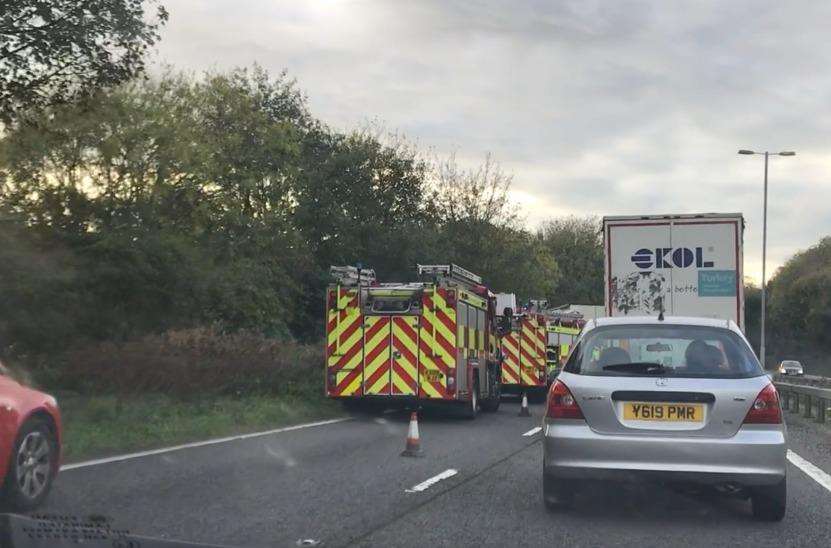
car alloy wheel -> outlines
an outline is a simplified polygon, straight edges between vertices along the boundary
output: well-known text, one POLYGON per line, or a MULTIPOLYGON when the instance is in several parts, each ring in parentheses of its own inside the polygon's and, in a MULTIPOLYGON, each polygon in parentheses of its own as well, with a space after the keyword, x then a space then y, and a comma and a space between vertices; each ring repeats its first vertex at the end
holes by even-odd
POLYGON ((39 431, 34 431, 27 434, 20 445, 16 457, 17 482, 20 492, 29 499, 36 499, 44 490, 48 484, 51 471, 50 452, 50 445, 48 439, 39 431))

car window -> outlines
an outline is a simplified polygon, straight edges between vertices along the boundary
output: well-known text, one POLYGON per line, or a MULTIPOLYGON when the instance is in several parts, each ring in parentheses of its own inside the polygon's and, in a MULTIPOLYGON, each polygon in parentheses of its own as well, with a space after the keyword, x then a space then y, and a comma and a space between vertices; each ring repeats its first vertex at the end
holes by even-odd
POLYGON ((622 376, 633 376, 658 373, 662 376, 722 378, 742 378, 762 375, 763 371, 758 361, 746 343, 737 334, 725 329, 695 326, 659 325, 604 326, 590 332, 578 343, 567 364, 565 371, 587 375, 622 376), (660 371, 645 373, 643 368, 628 368, 624 365, 640 363, 661 366, 660 371))

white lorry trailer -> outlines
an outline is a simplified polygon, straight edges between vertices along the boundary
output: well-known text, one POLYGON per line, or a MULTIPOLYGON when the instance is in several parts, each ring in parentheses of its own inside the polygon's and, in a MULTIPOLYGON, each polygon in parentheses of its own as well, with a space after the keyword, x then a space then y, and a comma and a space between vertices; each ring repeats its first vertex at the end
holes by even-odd
POLYGON ((744 329, 743 260, 743 236, 744 222, 742 214, 705 213, 697 214, 631 216, 608 216, 603 219, 605 258, 605 295, 606 311, 609 316, 642 315, 672 315, 730 319, 744 329))

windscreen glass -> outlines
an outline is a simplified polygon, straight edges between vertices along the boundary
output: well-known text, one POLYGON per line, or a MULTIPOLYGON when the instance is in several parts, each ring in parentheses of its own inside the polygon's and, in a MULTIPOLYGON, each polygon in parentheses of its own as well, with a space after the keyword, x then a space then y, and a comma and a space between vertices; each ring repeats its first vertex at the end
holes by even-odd
POLYGON ((763 373, 758 361, 744 342, 734 333, 725 329, 697 326, 656 325, 603 326, 587 334, 569 360, 565 371, 587 375, 633 376, 650 375, 684 377, 737 378, 757 376, 763 373))

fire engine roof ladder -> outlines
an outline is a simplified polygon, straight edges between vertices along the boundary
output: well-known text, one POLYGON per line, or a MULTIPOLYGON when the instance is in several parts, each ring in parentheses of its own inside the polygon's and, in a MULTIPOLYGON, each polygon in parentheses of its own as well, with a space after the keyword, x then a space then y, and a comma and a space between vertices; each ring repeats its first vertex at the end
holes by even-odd
POLYGON ((468 286, 475 285, 481 285, 483 281, 481 277, 455 264, 437 265, 423 265, 419 264, 417 267, 419 276, 429 275, 435 278, 443 277, 468 286))
POLYGON ((362 285, 368 285, 376 281, 375 271, 372 269, 364 269, 353 266, 330 266, 330 276, 336 280, 339 285, 349 286, 362 285))

